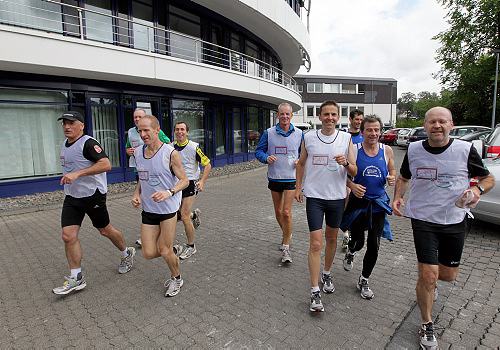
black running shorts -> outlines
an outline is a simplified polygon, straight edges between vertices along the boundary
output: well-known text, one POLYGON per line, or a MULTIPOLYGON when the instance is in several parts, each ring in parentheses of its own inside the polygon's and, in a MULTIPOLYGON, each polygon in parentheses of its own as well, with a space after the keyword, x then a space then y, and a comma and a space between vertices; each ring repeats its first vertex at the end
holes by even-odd
POLYGON ((418 262, 426 264, 435 265, 441 264, 448 267, 459 267, 465 238, 465 230, 466 226, 465 221, 457 224, 447 225, 441 225, 415 219, 411 219, 416 253, 418 262))
POLYGON ((315 198, 306 198, 306 212, 308 224, 310 232, 322 229, 323 223, 323 218, 325 218, 326 225, 332 228, 339 228, 342 218, 344 210, 345 199, 333 200, 327 200, 315 198))
POLYGON ((269 181, 268 188, 269 189, 274 192, 282 192, 285 190, 295 190, 296 188, 296 182, 294 181, 287 182, 269 181))
POLYGON ((76 225, 80 226, 84 218, 85 214, 87 214, 91 220, 94 227, 97 228, 105 228, 110 222, 106 204, 106 194, 102 194, 97 190, 92 196, 81 198, 77 198, 67 195, 64 200, 61 216, 61 227, 76 225))
POLYGON ((197 181, 195 180, 189 180, 189 185, 183 190, 182 191, 182 198, 193 196, 197 194, 196 185, 197 181))
POLYGON ((160 225, 161 222, 169 219, 177 215, 177 212, 165 214, 150 213, 148 212, 142 211, 142 222, 143 224, 152 225, 160 225))

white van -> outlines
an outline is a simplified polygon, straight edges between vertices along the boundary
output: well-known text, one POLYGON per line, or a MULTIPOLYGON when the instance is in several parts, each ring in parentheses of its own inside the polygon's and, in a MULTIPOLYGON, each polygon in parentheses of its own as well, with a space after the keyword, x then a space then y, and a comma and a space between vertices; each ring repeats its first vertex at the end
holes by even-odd
POLYGON ((296 123, 292 122, 295 128, 296 127, 300 129, 304 132, 306 132, 312 129, 312 126, 308 123, 299 123, 301 122, 296 123))

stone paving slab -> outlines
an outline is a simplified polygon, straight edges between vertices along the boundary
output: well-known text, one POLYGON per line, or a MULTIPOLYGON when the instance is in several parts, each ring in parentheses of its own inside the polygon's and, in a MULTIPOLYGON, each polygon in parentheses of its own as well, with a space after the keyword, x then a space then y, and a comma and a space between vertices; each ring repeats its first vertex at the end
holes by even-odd
MULTIPOLYGON (((165 299, 163 283, 170 276, 163 260, 144 260, 139 249, 132 271, 123 275, 118 274, 119 254, 114 246, 97 232, 86 217, 80 235, 83 251, 83 270, 88 286, 83 290, 64 297, 53 295, 50 289, 61 284, 69 271, 60 234, 60 204, 37 211, 14 213, 0 216, 0 338, 1 348, 130 347, 261 348, 417 348, 417 329, 401 337, 406 322, 420 323, 412 313, 415 307, 416 262, 409 219, 391 217, 395 242, 382 241, 378 263, 369 281, 376 297, 372 300, 362 300, 355 285, 361 270, 361 259, 356 260, 352 272, 342 270, 342 253, 339 246, 332 270, 336 292, 322 297, 326 312, 311 314, 308 309, 310 291, 307 258, 309 238, 305 215, 305 204, 294 203, 293 214, 295 225, 291 247, 293 264, 283 265, 280 260, 280 235, 267 185, 266 168, 258 169, 237 175, 210 179, 195 203, 202 210, 202 225, 196 232, 197 254, 179 264, 185 282, 178 296, 165 299)), ((496 348, 500 343, 499 289, 500 237, 498 229, 485 224, 474 224, 466 242, 462 269, 456 282, 443 289, 441 307, 436 307, 438 324, 447 327, 439 335, 441 348, 496 348)), ((112 224, 122 231, 129 246, 139 236, 140 210, 132 208, 130 201, 132 193, 109 196, 108 203, 112 224)), ((183 227, 179 222, 175 242, 186 243, 183 227)))

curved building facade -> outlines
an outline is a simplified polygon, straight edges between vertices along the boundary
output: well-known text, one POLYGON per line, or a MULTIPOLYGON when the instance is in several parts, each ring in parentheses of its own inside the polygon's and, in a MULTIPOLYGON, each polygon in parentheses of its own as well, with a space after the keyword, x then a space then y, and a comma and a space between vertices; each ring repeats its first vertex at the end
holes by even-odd
POLYGON ((252 159, 254 150, 263 131, 271 124, 278 103, 289 102, 296 110, 302 106, 301 96, 292 77, 309 57, 310 46, 309 35, 301 19, 301 2, 296 0, 4 0, 0 2, 0 124, 0 162, 5 165, 0 170, 0 193, 2 197, 61 189, 59 185, 60 174, 59 153, 64 137, 57 118, 66 110, 77 110, 85 116, 85 132, 99 140, 108 154, 113 167, 108 176, 109 183, 133 180, 135 176, 125 153, 126 131, 133 126, 133 110, 140 107, 159 118, 163 131, 173 140, 173 125, 178 121, 186 121, 190 128, 189 138, 199 143, 214 165, 220 166, 252 159))

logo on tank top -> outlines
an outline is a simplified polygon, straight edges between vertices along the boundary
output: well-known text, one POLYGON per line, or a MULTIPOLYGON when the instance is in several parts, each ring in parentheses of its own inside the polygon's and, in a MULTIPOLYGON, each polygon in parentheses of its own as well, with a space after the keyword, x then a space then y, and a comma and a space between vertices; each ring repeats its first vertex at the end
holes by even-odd
POLYGON ((161 183, 160 176, 156 174, 152 174, 147 170, 139 170, 138 168, 138 172, 139 180, 145 182, 149 185, 153 187, 157 186, 161 183))
POLYGON ((431 181, 436 187, 443 188, 450 188, 452 185, 452 181, 455 175, 448 173, 444 173, 438 174, 438 168, 431 168, 423 167, 421 168, 417 168, 416 175, 416 179, 427 180, 431 181))
POLYGON ((379 168, 375 166, 371 165, 368 165, 363 171, 363 176, 372 177, 378 177, 378 178, 382 177, 382 174, 379 168))

